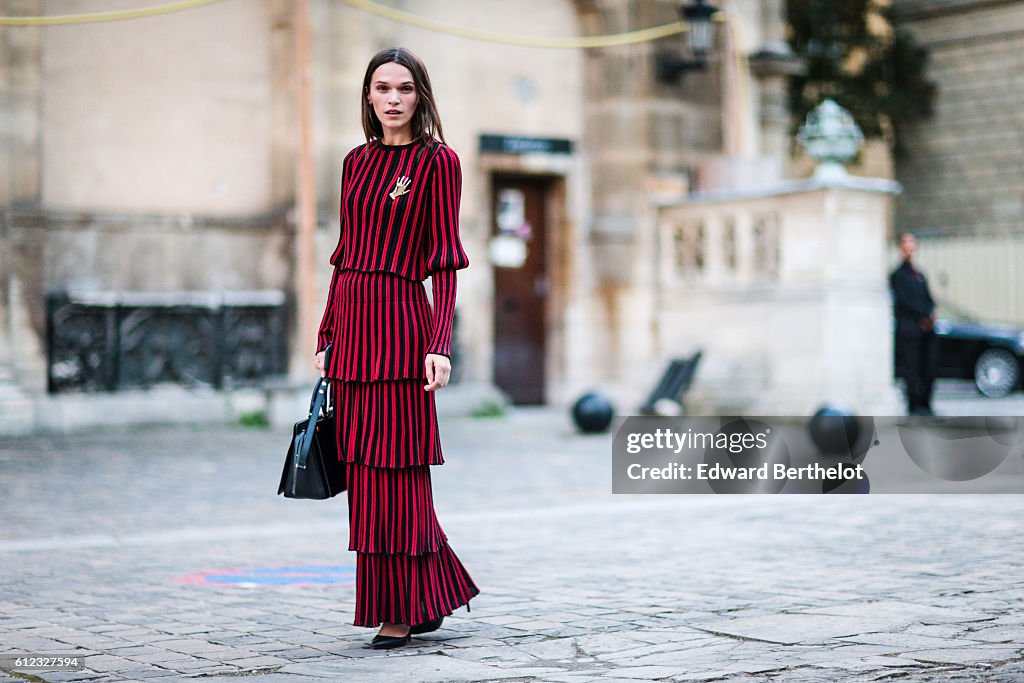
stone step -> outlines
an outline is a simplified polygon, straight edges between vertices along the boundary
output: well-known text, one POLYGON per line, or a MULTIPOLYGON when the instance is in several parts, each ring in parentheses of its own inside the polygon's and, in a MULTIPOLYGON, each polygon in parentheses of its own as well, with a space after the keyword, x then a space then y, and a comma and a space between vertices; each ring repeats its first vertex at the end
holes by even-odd
MULTIPOLYGON (((236 423, 244 416, 262 414, 274 429, 287 429, 307 413, 313 379, 308 382, 287 381, 262 387, 220 391, 210 389, 192 390, 176 386, 161 386, 146 390, 103 393, 29 394, 12 382, 0 383, 0 437, 39 433, 62 433, 98 427, 118 427, 142 424, 236 423)), ((437 411, 443 417, 477 414, 481 411, 502 411, 508 399, 489 383, 461 382, 447 386, 437 397, 437 411)))
POLYGON ((34 401, 16 384, 12 381, 0 378, 0 436, 8 436, 23 435, 31 433, 35 430, 35 412, 34 401))

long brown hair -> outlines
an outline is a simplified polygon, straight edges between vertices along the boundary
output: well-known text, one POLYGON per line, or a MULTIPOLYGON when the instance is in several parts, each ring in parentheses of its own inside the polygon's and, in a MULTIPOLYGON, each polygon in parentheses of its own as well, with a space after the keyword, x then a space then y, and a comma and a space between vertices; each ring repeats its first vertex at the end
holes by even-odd
POLYGON ((383 139, 383 127, 368 99, 372 77, 377 68, 386 63, 396 63, 407 68, 411 73, 418 98, 416 110, 411 120, 412 136, 414 141, 429 146, 435 139, 444 142, 442 127, 433 94, 431 83, 426 68, 420 59, 408 49, 400 47, 393 47, 381 51, 372 57, 367 66, 362 87, 362 125, 367 142, 383 139))

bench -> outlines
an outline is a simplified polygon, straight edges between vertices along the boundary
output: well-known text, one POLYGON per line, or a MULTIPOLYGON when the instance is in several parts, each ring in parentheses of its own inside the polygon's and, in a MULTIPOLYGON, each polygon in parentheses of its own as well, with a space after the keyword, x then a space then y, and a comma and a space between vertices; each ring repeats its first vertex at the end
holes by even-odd
POLYGON ((666 369, 656 385, 638 411, 643 415, 659 415, 658 405, 660 401, 669 400, 683 407, 683 397, 692 384, 696 370, 703 352, 699 350, 690 358, 677 358, 671 359, 666 369))

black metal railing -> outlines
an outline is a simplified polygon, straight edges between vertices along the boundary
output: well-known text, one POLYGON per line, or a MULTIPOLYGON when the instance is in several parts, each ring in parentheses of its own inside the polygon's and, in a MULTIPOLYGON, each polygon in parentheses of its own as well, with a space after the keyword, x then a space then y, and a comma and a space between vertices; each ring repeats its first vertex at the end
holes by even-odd
POLYGON ((166 383, 217 388, 255 384, 267 377, 286 373, 286 313, 284 293, 274 290, 236 292, 56 292, 47 296, 48 387, 50 392, 81 391, 90 392, 140 388, 166 383))

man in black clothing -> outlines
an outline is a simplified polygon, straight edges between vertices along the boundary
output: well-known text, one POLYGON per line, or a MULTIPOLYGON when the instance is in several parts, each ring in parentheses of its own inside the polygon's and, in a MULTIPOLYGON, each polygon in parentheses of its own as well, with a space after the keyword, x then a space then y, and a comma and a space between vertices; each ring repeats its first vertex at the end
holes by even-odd
POLYGON ((935 320, 935 305, 930 293, 926 277, 913 265, 913 256, 916 249, 916 238, 908 232, 900 236, 900 249, 904 262, 890 275, 890 286, 892 290, 896 323, 895 342, 897 355, 902 357, 903 376, 905 380, 908 410, 909 415, 932 415, 931 400, 937 357, 937 340, 933 329, 935 320))

